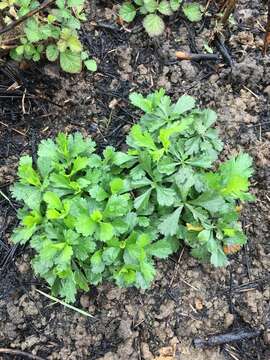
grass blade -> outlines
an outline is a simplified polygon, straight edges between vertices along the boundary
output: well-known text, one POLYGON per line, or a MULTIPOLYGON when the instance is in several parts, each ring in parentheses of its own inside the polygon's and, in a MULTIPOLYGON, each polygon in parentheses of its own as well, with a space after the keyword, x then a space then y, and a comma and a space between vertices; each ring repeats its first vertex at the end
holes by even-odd
POLYGON ((46 297, 53 301, 62 305, 68 308, 81 314, 82 315, 89 317, 94 318, 94 316, 83 310, 75 307, 69 304, 68 304, 61 300, 40 290, 38 289, 36 289, 34 290, 46 297))
POLYGON ((10 205, 12 205, 11 200, 6 196, 8 195, 4 195, 6 194, 0 190, 0 194, 4 199, 8 201, 10 205))

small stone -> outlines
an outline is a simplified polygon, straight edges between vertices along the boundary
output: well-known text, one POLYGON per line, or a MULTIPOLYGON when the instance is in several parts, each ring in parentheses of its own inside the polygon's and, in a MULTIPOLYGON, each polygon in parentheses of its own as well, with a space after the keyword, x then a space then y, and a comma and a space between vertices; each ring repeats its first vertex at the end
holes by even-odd
POLYGON ((247 304, 249 307, 249 311, 251 311, 253 313, 257 313, 257 302, 256 295, 257 291, 253 292, 247 292, 246 295, 246 300, 247 304))
POLYGON ((148 69, 142 64, 138 66, 138 69, 141 75, 146 75, 148 73, 148 69))
POLYGON ((132 338, 130 338, 122 342, 118 348, 117 354, 119 355, 118 359, 130 359, 130 358, 134 351, 133 344, 134 339, 132 338))
POLYGON ((88 310, 89 314, 93 315, 95 312, 95 306, 96 305, 92 304, 88 307, 88 310))
POLYGON ((143 358, 143 359, 148 360, 152 360, 153 358, 153 356, 149 349, 149 345, 148 344, 143 342, 141 345, 141 350, 143 358))
POLYGON ((180 83, 182 79, 182 73, 178 71, 173 71, 170 78, 170 81, 175 84, 178 83, 180 83))
POLYGON ((213 303, 211 301, 207 301, 205 304, 206 308, 209 309, 213 307, 213 303))
POLYGON ((22 305, 24 309, 24 314, 27 316, 34 316, 39 314, 38 308, 37 307, 35 303, 31 301, 26 301, 22 303, 22 305))
POLYGON ((270 98, 270 85, 268 85, 268 86, 264 88, 263 93, 266 95, 270 98))
POLYGON ((203 304, 202 299, 198 298, 196 298, 195 301, 194 300, 196 310, 200 310, 199 311, 203 309, 203 304))
POLYGON ((109 291, 106 295, 107 299, 111 301, 114 300, 119 300, 123 292, 122 293, 122 289, 116 288, 114 288, 110 290, 109 291))
POLYGON ((137 310, 133 305, 127 304, 125 307, 125 309, 127 313, 129 316, 130 317, 134 318, 136 316, 137 312, 137 310))
POLYGON ((88 295, 82 295, 80 298, 80 304, 81 304, 83 308, 89 308, 90 304, 90 300, 88 295))
POLYGON ((171 88, 171 84, 167 77, 168 76, 162 75, 161 75, 158 80, 157 82, 157 86, 159 87, 163 87, 166 91, 169 91, 171 88))
POLYGON ((26 273, 28 272, 30 267, 28 263, 24 262, 23 262, 19 264, 18 263, 17 267, 20 273, 26 273))
POLYGON ((158 313, 155 317, 155 318, 161 320, 168 317, 169 315, 173 314, 174 308, 175 307, 173 302, 169 302, 166 304, 162 304, 160 307, 159 315, 158 313))
POLYGON ((33 345, 34 345, 40 342, 40 338, 34 335, 30 335, 32 336, 27 337, 23 343, 21 345, 21 349, 23 350, 33 347, 33 345))
POLYGON ((122 130, 124 134, 128 133, 131 127, 131 125, 127 124, 128 125, 124 125, 122 129, 122 130))
POLYGON ((45 76, 46 74, 48 77, 56 79, 56 78, 60 78, 60 74, 59 69, 56 65, 52 64, 49 64, 45 65, 43 69, 44 69, 45 76))
POLYGON ((114 98, 110 101, 109 106, 110 109, 115 109, 118 104, 118 100, 114 98))
POLYGON ((180 62, 180 66, 185 79, 187 79, 191 81, 195 79, 197 75, 197 71, 196 69, 189 60, 185 60, 180 62))
POLYGON ((225 315, 224 324, 226 328, 228 328, 233 324, 234 320, 234 315, 230 313, 228 313, 225 315))
POLYGON ((216 74, 214 74, 210 76, 209 81, 214 84, 217 83, 217 82, 219 78, 220 77, 216 74))
POLYGON ((122 339, 127 339, 131 337, 132 337, 133 333, 131 329, 132 323, 132 321, 130 320, 124 320, 122 319, 119 326, 118 331, 118 336, 122 339))
POLYGON ((112 20, 114 18, 115 14, 116 13, 112 10, 114 9, 106 8, 105 9, 104 13, 106 20, 112 20))
POLYGON ((15 325, 15 324, 9 322, 5 325, 4 329, 4 333, 7 337, 8 339, 12 340, 16 339, 16 338, 18 335, 16 329, 18 328, 15 325))
POLYGON ((164 347, 160 349, 159 348, 159 353, 160 357, 158 359, 162 360, 163 359, 174 359, 175 357, 175 348, 177 347, 173 346, 167 346, 169 347, 164 347))
POLYGON ((175 345, 179 344, 179 341, 177 337, 175 335, 170 341, 170 345, 173 346, 177 346, 175 345))
POLYGON ((145 319, 145 312, 141 309, 140 308, 137 314, 137 323, 140 323, 144 321, 145 319))

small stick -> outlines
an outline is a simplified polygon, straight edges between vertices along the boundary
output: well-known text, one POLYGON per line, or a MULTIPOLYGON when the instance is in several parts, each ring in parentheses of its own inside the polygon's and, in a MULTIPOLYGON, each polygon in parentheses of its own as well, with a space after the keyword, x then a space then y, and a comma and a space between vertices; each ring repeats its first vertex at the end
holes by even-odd
POLYGON ((213 0, 208 0, 206 5, 204 9, 204 13, 206 13, 212 1, 213 0))
POLYGON ((17 26, 26 20, 42 10, 56 0, 45 0, 40 6, 34 9, 26 14, 20 18, 12 22, 7 26, 1 29, 0 30, 0 35, 6 33, 10 31, 17 26))
POLYGON ((185 250, 185 247, 182 248, 184 249, 182 249, 178 259, 176 267, 175 267, 173 275, 170 282, 169 287, 171 287, 175 278, 177 272, 179 268, 181 259, 182 259, 183 254, 185 250))
MULTIPOLYGON (((14 128, 12 128, 10 129, 17 133, 23 136, 26 136, 26 134, 14 128)), ((9 125, 5 124, 4 122, 0 121, 0 123, 1 125, 7 127, 5 128, 9 128, 9 125)))
POLYGON ((16 211, 17 211, 15 207, 13 205, 11 201, 5 193, 0 190, 0 194, 7 202, 8 200, 8 202, 12 208, 16 211))
POLYGON ((216 35, 214 41, 214 43, 218 50, 221 54, 223 58, 224 61, 231 67, 233 66, 233 62, 229 53, 225 45, 223 40, 220 39, 218 35, 216 35))
POLYGON ((219 55, 215 54, 206 54, 202 53, 202 54, 189 53, 181 51, 177 51, 175 54, 178 59, 181 60, 186 60, 199 61, 204 60, 202 61, 213 60, 217 60, 219 59, 219 55))
POLYGON ((259 96, 246 86, 244 85, 243 87, 248 91, 255 97, 258 99, 259 99, 259 96))
POLYGON ((241 330, 236 330, 229 333, 210 336, 207 339, 197 338, 193 340, 193 344, 195 348, 204 348, 221 345, 233 342, 241 341, 246 339, 250 339, 258 336, 261 334, 261 330, 257 329, 253 330, 247 329, 239 329, 241 330))
POLYGON ((17 37, 8 39, 1 41, 1 45, 2 44, 6 45, 11 43, 21 38, 18 36, 17 37))
POLYGON ((107 29, 115 31, 120 31, 122 30, 113 24, 101 22, 92 21, 90 24, 96 27, 107 29))
POLYGON ((81 314, 82 315, 93 318, 95 318, 94 316, 83 310, 69 304, 57 298, 42 291, 38 289, 35 289, 35 291, 36 291, 44 296, 48 298, 56 303, 58 303, 68 308, 81 314))
POLYGON ((26 352, 18 350, 5 348, 0 348, 0 353, 12 354, 14 355, 28 357, 29 359, 36 360, 45 360, 45 359, 35 355, 30 354, 26 352))
POLYGON ((3 50, 9 50, 14 48, 18 46, 16 45, 3 45, 5 44, 1 45, 0 44, 0 48, 3 50))
POLYGON ((188 286, 197 291, 199 291, 199 289, 194 286, 193 285, 189 283, 181 277, 179 275, 179 279, 183 282, 188 286))
POLYGON ((224 14, 221 21, 222 21, 222 24, 225 24, 228 20, 236 5, 236 0, 228 0, 225 4, 225 9, 224 14))

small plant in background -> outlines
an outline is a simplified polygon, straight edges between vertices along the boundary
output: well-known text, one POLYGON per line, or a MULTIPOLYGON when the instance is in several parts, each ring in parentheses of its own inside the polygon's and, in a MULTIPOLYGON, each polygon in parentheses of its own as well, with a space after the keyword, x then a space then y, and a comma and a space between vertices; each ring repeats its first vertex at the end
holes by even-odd
POLYGON ((14 232, 12 239, 15 243, 29 244, 37 252, 32 262, 35 273, 44 278, 51 285, 53 295, 59 295, 69 302, 74 302, 77 289, 88 290, 91 284, 97 285, 105 280, 113 280, 121 287, 135 286, 139 288, 148 288, 155 275, 154 257, 165 259, 185 243, 191 248, 191 254, 202 261, 209 261, 215 266, 224 266, 228 264, 227 255, 236 251, 247 241, 239 222, 239 203, 254 199, 248 192, 249 178, 252 173, 252 161, 248 155, 242 153, 223 163, 213 172, 213 166, 223 146, 214 125, 216 118, 215 111, 195 109, 195 100, 189 96, 183 96, 175 103, 161 90, 146 97, 134 92, 130 96, 131 103, 145 112, 138 124, 133 126, 127 138, 128 152, 120 152, 109 146, 99 156, 95 151, 95 143, 90 139, 85 139, 78 133, 72 135, 58 134, 55 143, 52 139, 44 140, 39 144, 37 166, 33 166, 31 157, 27 156, 21 158, 18 170, 19 180, 12 188, 12 195, 25 205, 18 213, 21 224, 14 232))
MULTIPOLYGON (((78 31, 81 26, 81 22, 86 20, 84 12, 84 0, 56 0, 55 3, 51 3, 42 11, 26 19, 20 27, 19 32, 17 36, 19 43, 10 51, 10 55, 14 60, 19 61, 24 58, 28 60, 39 61, 44 54, 48 60, 53 62, 59 60, 61 68, 66 72, 71 73, 79 73, 82 69, 83 64, 89 71, 95 71, 97 67, 96 62, 90 58, 88 52, 84 50, 78 36, 78 31)), ((42 5, 36 0, 1 0, 0 7, 5 13, 4 21, 7 25, 12 23, 11 17, 17 19, 25 16, 42 5)))
MULTIPOLYGON (((151 36, 158 36, 162 34, 165 28, 165 24, 161 16, 162 15, 170 16, 179 9, 181 4, 182 0, 160 0, 162 1, 154 0, 134 0, 132 1, 126 2, 121 6, 119 15, 124 21, 129 22, 133 21, 137 13, 144 15, 143 25, 147 33, 151 36)), ((187 3, 183 5, 183 11, 186 17, 191 21, 197 21, 201 20, 202 14, 200 5, 196 3, 187 3)))
POLYGON ((186 17, 192 22, 196 22, 201 20, 202 19, 203 9, 201 5, 193 2, 194 3, 185 3, 183 6, 183 11, 186 17))

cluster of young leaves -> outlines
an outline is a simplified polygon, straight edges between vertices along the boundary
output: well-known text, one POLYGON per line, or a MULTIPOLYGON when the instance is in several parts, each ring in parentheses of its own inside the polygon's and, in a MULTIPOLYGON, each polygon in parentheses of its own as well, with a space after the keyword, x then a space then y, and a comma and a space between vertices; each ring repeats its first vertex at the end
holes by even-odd
MULTIPOLYGON (((143 15, 145 15, 143 22, 144 27, 149 36, 158 36, 163 33, 165 28, 165 24, 161 16, 161 15, 170 16, 180 8, 182 0, 131 0, 123 3, 120 9, 120 13, 119 14, 122 19, 127 22, 132 22, 138 12, 143 15)), ((202 16, 201 6, 197 3, 191 2, 193 3, 185 3, 182 8, 185 15, 190 21, 200 21, 202 16)))
MULTIPOLYGON (((96 71, 97 66, 95 61, 89 58, 88 52, 84 50, 78 36, 78 31, 81 26, 81 22, 86 20, 84 12, 84 0, 57 0, 43 12, 28 18, 24 23, 22 29, 24 33, 20 37, 20 44, 10 51, 10 55, 14 60, 19 61, 23 58, 35 61, 39 61, 44 53, 48 60, 53 62, 59 60, 61 68, 66 72, 71 73, 79 73, 82 69, 83 63, 89 71, 96 71)), ((8 10, 18 18, 23 16, 40 6, 39 0, 2 0, 0 3, 0 8, 8 10)), ((6 22, 11 21, 6 16, 6 22)))
MULTIPOLYGON (((151 222, 165 238, 172 237, 176 239, 181 239, 192 248, 192 255, 204 261, 209 260, 214 266, 225 266, 227 262, 226 252, 230 253, 246 242, 246 238, 238 221, 239 215, 238 201, 250 201, 254 199, 248 192, 249 178, 252 174, 252 160, 249 155, 242 153, 224 163, 214 172, 210 170, 223 147, 222 143, 218 136, 217 130, 213 128, 216 118, 216 113, 210 109, 202 110, 194 109, 195 101, 191 96, 182 96, 176 104, 172 104, 170 99, 162 90, 144 99, 140 94, 131 94, 132 103, 142 109, 145 113, 139 124, 134 126, 128 139, 128 144, 136 148, 141 160, 141 165, 151 182, 144 190, 142 196, 144 200, 143 205, 147 209, 153 209, 154 218, 151 216, 151 222)), ((137 168, 136 177, 140 173, 137 168)))
POLYGON ((138 124, 133 126, 127 138, 128 152, 120 152, 108 146, 100 157, 95 151, 95 143, 89 139, 83 139, 81 134, 67 135, 60 133, 54 141, 50 139, 42 141, 39 146, 37 163, 34 167, 29 155, 21 158, 18 170, 19 180, 12 188, 12 195, 25 205, 19 212, 20 225, 14 232, 12 238, 14 242, 23 244, 29 241, 36 254, 33 260, 34 271, 49 283, 54 295, 59 295, 69 302, 73 302, 78 288, 87 291, 90 283, 96 285, 105 280, 113 280, 121 287, 133 286, 147 288, 155 276, 154 257, 165 258, 177 250, 182 243, 186 243, 192 250, 192 254, 203 261, 209 261, 216 266, 225 266, 227 262, 226 253, 231 253, 247 241, 238 221, 239 214, 237 201, 253 200, 248 192, 249 178, 252 174, 251 157, 242 153, 219 166, 218 171, 211 171, 213 163, 222 149, 222 144, 213 125, 216 119, 215 111, 195 109, 195 100, 189 96, 183 96, 175 103, 161 90, 146 97, 136 93, 130 95, 131 103, 145 112, 138 124))

